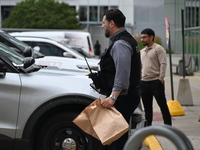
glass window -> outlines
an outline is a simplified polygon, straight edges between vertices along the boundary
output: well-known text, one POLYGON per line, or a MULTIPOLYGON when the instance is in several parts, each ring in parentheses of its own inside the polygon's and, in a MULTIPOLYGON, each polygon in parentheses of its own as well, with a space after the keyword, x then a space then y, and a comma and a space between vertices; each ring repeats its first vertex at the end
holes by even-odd
POLYGON ((14 6, 3 6, 1 8, 1 12, 2 16, 1 17, 3 22, 6 18, 8 18, 10 14, 12 9, 14 6))
POLYGON ((4 44, 9 46, 10 47, 17 47, 13 45, 15 44, 11 44, 14 43, 16 44, 14 45, 18 45, 17 46, 21 48, 19 49, 24 49, 30 46, 28 46, 28 45, 24 43, 19 40, 18 40, 12 36, 4 32, 1 32, 2 35, 3 33, 4 38, 2 38, 1 37, 0 42, 4 43, 4 44), (7 40, 5 40, 6 37, 7 40))
POLYGON ((79 9, 79 20, 82 21, 96 21, 101 22, 103 17, 104 12, 111 8, 115 9, 119 7, 117 6, 89 6, 89 10, 87 12, 87 6, 80 6, 79 9), (89 14, 89 18, 86 17, 88 17, 87 14, 89 14))
POLYGON ((70 6, 70 8, 72 8, 75 12, 76 10, 76 6, 70 6))
POLYGON ((87 6, 80 6, 79 11, 79 20, 82 21, 87 21, 87 6))
POLYGON ((56 47, 56 46, 49 43, 41 42, 32 42, 32 46, 34 47, 36 46, 40 47, 40 50, 39 51, 46 56, 59 56, 63 57, 64 50, 63 50, 58 47, 56 47))
POLYGON ((100 22, 103 18, 104 12, 108 10, 108 6, 100 6, 100 22))
POLYGON ((186 7, 186 27, 194 27, 199 26, 199 7, 186 7))
POLYGON ((97 15, 98 16, 97 6, 90 6, 89 9, 89 21, 97 21, 98 19, 97 15))
POLYGON ((23 63, 24 56, 23 58, 23 56, 19 54, 15 51, 11 49, 5 45, 4 44, 0 44, 0 53, 4 55, 9 58, 13 63, 14 61, 14 63, 19 65, 23 63))

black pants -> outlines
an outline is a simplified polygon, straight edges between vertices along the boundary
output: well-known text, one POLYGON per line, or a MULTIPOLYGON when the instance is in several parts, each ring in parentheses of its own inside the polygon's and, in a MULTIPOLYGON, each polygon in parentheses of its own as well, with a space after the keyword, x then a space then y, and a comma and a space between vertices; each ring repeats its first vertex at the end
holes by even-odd
MULTIPOLYGON (((139 87, 137 88, 131 89, 128 91, 128 95, 120 96, 119 96, 114 105, 116 109, 120 112, 128 123, 129 123, 131 117, 134 111, 137 107, 139 105, 140 99, 140 92, 139 87)), ((121 137, 117 140, 107 147, 107 150, 123 150, 123 148, 128 138, 128 132, 121 137)))
POLYGON ((162 113, 163 118, 164 122, 164 124, 172 125, 171 118, 171 116, 166 102, 165 91, 164 84, 161 83, 160 80, 155 80, 153 81, 141 81, 140 88, 141 86, 141 95, 143 103, 145 113, 145 117, 147 121, 147 125, 152 125, 153 111, 153 96, 154 96, 159 106, 162 113))

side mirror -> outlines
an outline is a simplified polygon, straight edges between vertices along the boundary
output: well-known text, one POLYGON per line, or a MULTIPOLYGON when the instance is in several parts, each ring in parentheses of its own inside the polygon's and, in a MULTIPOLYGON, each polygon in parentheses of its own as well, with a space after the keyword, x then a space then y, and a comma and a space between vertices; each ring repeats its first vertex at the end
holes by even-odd
POLYGON ((22 54, 26 57, 32 57, 33 53, 33 49, 30 47, 26 47, 23 52, 25 54, 22 54))
POLYGON ((35 59, 32 57, 26 57, 23 61, 23 68, 25 68, 25 69, 29 67, 33 64, 35 63, 35 59))
POLYGON ((64 52, 63 55, 64 57, 73 58, 74 56, 68 52, 64 52))
POLYGON ((22 63, 23 64, 16 64, 13 62, 12 62, 14 66, 26 69, 27 68, 29 67, 35 63, 35 59, 32 57, 26 57, 26 59, 25 57, 22 63))

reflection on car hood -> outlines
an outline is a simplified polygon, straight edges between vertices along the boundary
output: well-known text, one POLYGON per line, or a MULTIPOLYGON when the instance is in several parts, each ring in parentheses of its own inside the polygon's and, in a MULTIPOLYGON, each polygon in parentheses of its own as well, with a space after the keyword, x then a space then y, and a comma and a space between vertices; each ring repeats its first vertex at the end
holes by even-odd
MULTIPOLYGON (((38 71, 27 74, 22 74, 20 75, 22 82, 22 94, 26 95, 30 93, 35 96, 31 99, 37 99, 42 96, 44 100, 45 99, 48 100, 53 98, 56 97, 67 95, 82 95, 89 96, 94 98, 98 98, 100 95, 90 87, 91 82, 93 81, 86 76, 82 75, 75 75, 71 72, 70 71, 68 72, 57 69, 53 70, 46 68, 38 71), (39 95, 38 96, 38 91, 41 91, 39 95)), ((38 101, 34 100, 34 103, 40 103, 42 102, 38 101)))
POLYGON ((86 76, 90 73, 89 72, 88 70, 80 69, 61 69, 55 66, 48 66, 46 67, 41 69, 37 72, 43 73, 55 75, 55 76, 59 74, 60 75, 66 75, 64 76, 69 75, 74 76, 79 75, 86 76))
MULTIPOLYGON (((59 69, 70 70, 77 70, 78 72, 83 71, 81 72, 89 73, 88 70, 79 69, 77 66, 78 65, 83 65, 87 66, 87 64, 85 60, 81 60, 70 58, 59 57, 53 56, 46 56, 42 58, 39 58, 35 59, 35 64, 40 65, 49 66, 58 67, 59 69)), ((87 59, 88 63, 91 67, 96 66, 97 68, 99 60, 95 59, 87 59)))

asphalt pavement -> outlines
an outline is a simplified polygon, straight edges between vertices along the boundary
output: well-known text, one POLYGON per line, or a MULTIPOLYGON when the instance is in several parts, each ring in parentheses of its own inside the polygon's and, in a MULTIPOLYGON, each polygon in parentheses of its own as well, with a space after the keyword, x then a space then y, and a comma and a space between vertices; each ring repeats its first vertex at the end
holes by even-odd
MULTIPOLYGON (((187 74, 185 77, 173 74, 173 80, 172 80, 170 76, 169 57, 168 55, 167 57, 168 65, 165 80, 165 92, 167 101, 176 100, 177 100, 177 96, 179 89, 180 80, 184 78, 184 79, 188 79, 189 83, 189 88, 191 89, 191 93, 193 105, 191 106, 181 105, 186 115, 182 116, 172 116, 172 127, 176 128, 185 134, 192 144, 194 149, 195 150, 200 150, 200 73, 194 71, 194 75, 187 76, 187 74), (173 81, 173 86, 174 99, 172 99, 172 91, 171 80, 173 81)), ((164 137, 159 136, 155 136, 160 144, 161 148, 164 150, 177 150, 175 146, 172 143, 172 142, 164 137)), ((154 99, 153 109, 154 107, 153 125, 163 125, 163 121, 162 116, 160 112, 160 109, 155 100, 154 99)), ((182 56, 181 54, 172 54, 172 63, 178 63, 178 62, 182 56)), ((172 68, 173 72, 175 72, 176 67, 172 68)))

